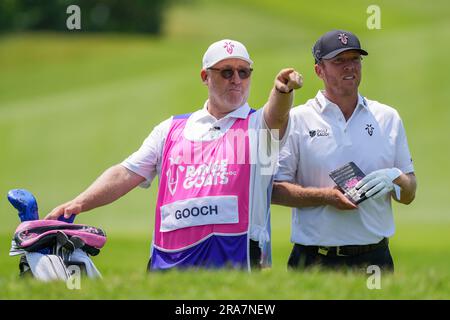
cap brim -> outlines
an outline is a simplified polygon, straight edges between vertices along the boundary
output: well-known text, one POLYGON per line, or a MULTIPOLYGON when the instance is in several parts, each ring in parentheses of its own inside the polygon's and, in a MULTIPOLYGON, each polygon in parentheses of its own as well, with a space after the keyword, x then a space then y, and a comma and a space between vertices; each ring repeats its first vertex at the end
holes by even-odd
POLYGON ((367 51, 364 50, 360 48, 354 47, 350 47, 346 48, 341 48, 333 51, 322 57, 322 59, 329 59, 333 58, 344 51, 355 50, 359 51, 362 55, 368 55, 367 51))
POLYGON ((229 57, 225 57, 216 61, 215 61, 208 65, 203 66, 203 69, 206 69, 212 67, 218 63, 224 60, 231 59, 239 59, 248 62, 250 65, 251 66, 253 65, 253 61, 252 60, 245 57, 239 56, 231 56, 229 57))

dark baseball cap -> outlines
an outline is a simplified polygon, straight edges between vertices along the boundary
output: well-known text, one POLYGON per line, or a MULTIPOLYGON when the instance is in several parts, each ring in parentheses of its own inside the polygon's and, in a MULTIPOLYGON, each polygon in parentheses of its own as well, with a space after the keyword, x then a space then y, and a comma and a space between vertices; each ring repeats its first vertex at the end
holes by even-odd
POLYGON ((312 50, 313 55, 316 63, 323 59, 330 59, 336 56, 342 52, 350 50, 357 50, 363 55, 368 55, 367 51, 363 50, 361 47, 360 42, 356 35, 348 31, 340 30, 333 30, 326 33, 319 38, 315 44, 312 50))

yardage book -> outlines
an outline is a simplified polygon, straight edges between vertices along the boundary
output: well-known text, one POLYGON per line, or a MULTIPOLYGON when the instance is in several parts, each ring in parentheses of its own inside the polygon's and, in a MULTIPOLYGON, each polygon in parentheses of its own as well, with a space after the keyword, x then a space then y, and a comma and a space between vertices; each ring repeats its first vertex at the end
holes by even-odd
POLYGON ((366 176, 359 167, 353 162, 350 162, 345 165, 331 172, 329 175, 331 178, 344 193, 347 198, 354 203, 358 204, 367 199, 364 193, 360 195, 357 191, 355 187, 360 180, 366 176))

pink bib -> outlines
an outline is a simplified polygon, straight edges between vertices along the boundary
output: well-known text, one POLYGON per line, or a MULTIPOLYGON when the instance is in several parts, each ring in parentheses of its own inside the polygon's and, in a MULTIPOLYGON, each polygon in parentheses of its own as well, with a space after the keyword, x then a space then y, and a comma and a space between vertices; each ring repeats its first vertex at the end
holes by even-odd
MULTIPOLYGON (((184 137, 183 133, 188 117, 174 117, 164 147, 159 188, 156 209, 153 247, 163 254, 178 253, 200 246, 212 237, 218 237, 214 242, 216 247, 215 251, 227 251, 225 259, 235 260, 229 246, 230 239, 224 248, 220 249, 223 237, 239 236, 244 240, 245 248, 241 248, 239 255, 248 252, 247 248, 249 223, 250 153, 248 131, 249 116, 245 119, 236 119, 232 126, 225 134, 214 140, 210 141, 193 142, 184 137)), ((201 265, 216 253, 203 249, 207 254, 198 255, 194 260, 184 264, 201 265)), ((172 265, 177 265, 176 258, 170 257, 172 265)), ((158 260, 153 249, 152 260, 158 260)), ((153 267, 158 269, 158 263, 152 261, 153 267)))

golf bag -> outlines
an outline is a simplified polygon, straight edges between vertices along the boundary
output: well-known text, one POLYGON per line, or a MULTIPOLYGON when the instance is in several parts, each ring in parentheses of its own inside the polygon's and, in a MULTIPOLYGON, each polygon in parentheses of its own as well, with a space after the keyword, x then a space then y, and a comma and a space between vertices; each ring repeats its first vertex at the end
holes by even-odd
POLYGON ((106 241, 106 235, 102 229, 84 225, 76 224, 72 224, 60 221, 48 220, 35 220, 21 223, 15 231, 10 252, 11 256, 18 255, 22 255, 19 265, 21 277, 31 273, 36 279, 45 281, 56 280, 67 280, 71 275, 71 271, 77 269, 80 273, 92 278, 97 278, 102 276, 95 266, 89 256, 94 256, 98 254, 106 241))
POLYGON ((68 280, 72 275, 72 271, 79 270, 83 274, 91 278, 98 278, 102 276, 89 257, 99 254, 106 241, 106 235, 102 229, 73 223, 75 215, 67 219, 63 216, 59 217, 58 221, 48 220, 39 220, 39 216, 37 202, 32 193, 24 189, 13 189, 8 192, 7 197, 12 206, 17 209, 19 218, 22 223, 16 229, 11 245, 10 256, 21 255, 19 266, 21 276, 30 275, 37 279, 45 281, 56 280, 68 280))

